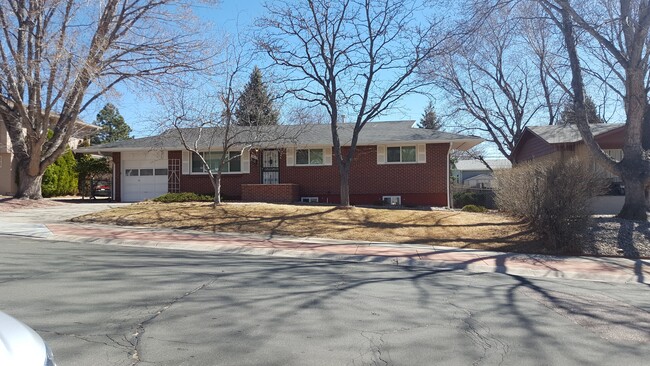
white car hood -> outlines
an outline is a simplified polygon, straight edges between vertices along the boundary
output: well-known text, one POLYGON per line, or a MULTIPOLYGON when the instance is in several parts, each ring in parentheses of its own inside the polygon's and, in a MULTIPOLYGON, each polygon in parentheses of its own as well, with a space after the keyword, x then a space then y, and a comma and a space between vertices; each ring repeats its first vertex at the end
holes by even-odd
POLYGON ((46 347, 44 342, 40 336, 28 326, 4 313, 0 311, 0 365, 5 366, 43 366, 46 359, 46 347))

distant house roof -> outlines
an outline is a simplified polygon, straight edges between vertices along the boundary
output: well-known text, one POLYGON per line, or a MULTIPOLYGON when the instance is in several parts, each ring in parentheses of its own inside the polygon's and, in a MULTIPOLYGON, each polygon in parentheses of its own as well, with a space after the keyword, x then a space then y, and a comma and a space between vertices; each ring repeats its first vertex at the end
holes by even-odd
MULTIPOLYGON (((466 150, 482 142, 482 138, 427 129, 413 128, 414 121, 393 121, 389 122, 371 122, 366 124, 359 134, 357 144, 361 146, 366 145, 412 143, 451 143, 454 149, 466 150)), ((236 143, 243 143, 250 140, 250 133, 256 134, 255 140, 264 141, 259 145, 270 146, 332 146, 331 128, 329 124, 305 124, 301 125, 284 125, 256 127, 253 133, 249 127, 231 126, 231 136, 238 136, 236 143)), ((77 152, 87 153, 152 149, 171 150, 184 149, 177 130, 170 129, 157 136, 126 140, 78 149, 77 152)), ((199 140, 198 148, 207 148, 221 145, 223 140, 223 128, 205 128, 201 131, 197 128, 181 129, 187 141, 192 142, 199 140)), ((345 146, 350 146, 354 124, 350 123, 339 124, 339 133, 341 144, 345 146)))
MULTIPOLYGON (((543 126, 529 126, 527 129, 550 144, 573 143, 581 141, 583 140, 576 125, 547 125, 543 126)), ((624 126, 626 125, 619 123, 617 124, 591 124, 590 127, 594 137, 604 133, 609 132, 624 126)))
POLYGON ((492 180, 496 178, 493 175, 489 174, 480 174, 469 178, 468 178, 465 180, 466 182, 472 180, 492 180))
MULTIPOLYGON (((455 163, 455 170, 464 171, 490 171, 480 160, 476 159, 468 159, 466 160, 460 160, 455 163)), ((510 161, 506 159, 485 159, 486 163, 494 170, 503 169, 508 169, 512 166, 510 161)))

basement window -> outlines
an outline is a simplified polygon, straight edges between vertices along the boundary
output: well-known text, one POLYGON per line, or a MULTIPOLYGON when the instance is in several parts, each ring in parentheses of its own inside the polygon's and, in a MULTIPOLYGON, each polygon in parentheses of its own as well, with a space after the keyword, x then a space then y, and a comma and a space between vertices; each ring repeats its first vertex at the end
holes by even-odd
POLYGON ((319 202, 318 197, 301 197, 301 202, 304 203, 317 203, 319 202))
POLYGON ((400 206, 401 204, 401 196, 383 196, 382 199, 384 205, 391 206, 400 206))

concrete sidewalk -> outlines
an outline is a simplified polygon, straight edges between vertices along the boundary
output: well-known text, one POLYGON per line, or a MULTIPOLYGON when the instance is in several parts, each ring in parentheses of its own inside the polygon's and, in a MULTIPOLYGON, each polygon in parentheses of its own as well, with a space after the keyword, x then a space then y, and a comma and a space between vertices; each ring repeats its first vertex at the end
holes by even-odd
MULTIPOLYGON (((650 285, 650 260, 598 257, 569 257, 519 254, 419 245, 361 242, 321 239, 311 239, 257 235, 253 234, 210 233, 162 229, 64 223, 45 224, 50 233, 47 238, 96 244, 152 247, 184 250, 258 254, 291 257, 322 258, 350 261, 382 263, 402 266, 414 266, 452 270, 465 270, 475 272, 493 272, 521 276, 576 279, 623 283, 636 283, 650 285)), ((41 228, 35 228, 37 236, 43 237, 41 228)))

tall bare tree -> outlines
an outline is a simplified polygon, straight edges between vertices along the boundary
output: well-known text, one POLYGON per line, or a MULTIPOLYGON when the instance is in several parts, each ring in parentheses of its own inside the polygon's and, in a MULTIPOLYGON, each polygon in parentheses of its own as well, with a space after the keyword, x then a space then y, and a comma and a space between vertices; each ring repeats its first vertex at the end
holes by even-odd
POLYGON ((444 92, 450 105, 450 114, 455 117, 447 120, 456 121, 458 129, 479 134, 494 144, 504 157, 512 160, 512 152, 527 124, 536 124, 547 119, 551 124, 557 113, 557 99, 563 94, 557 91, 549 70, 556 70, 549 55, 549 45, 541 42, 531 34, 535 23, 523 21, 521 3, 514 6, 493 6, 481 1, 468 1, 467 13, 468 19, 460 25, 455 39, 456 49, 440 62, 432 64, 428 74, 444 92))
POLYGON ((618 217, 639 220, 647 220, 647 190, 650 183, 650 166, 649 153, 643 147, 645 118, 648 114, 648 94, 650 83, 649 65, 650 51, 649 35, 650 31, 650 3, 646 0, 601 0, 600 6, 594 7, 590 4, 574 3, 567 0, 537 0, 562 32, 571 68, 571 86, 575 113, 586 117, 577 119, 577 126, 586 145, 599 164, 609 171, 620 176, 625 184, 626 193, 625 203, 618 217), (626 128, 623 147, 624 157, 620 162, 616 162, 599 147, 589 127, 585 102, 586 98, 583 74, 583 66, 579 57, 579 43, 576 36, 576 30, 583 31, 583 46, 594 45, 602 50, 603 59, 611 68, 607 74, 613 76, 614 82, 606 83, 619 96, 623 99, 626 119, 626 128))
POLYGON ((266 5, 267 15, 257 21, 262 31, 257 40, 258 46, 268 54, 275 64, 286 71, 288 93, 302 101, 321 106, 327 111, 332 134, 333 148, 340 174, 340 205, 350 206, 349 180, 351 163, 354 157, 359 134, 368 121, 378 117, 395 107, 402 98, 419 90, 431 82, 415 76, 424 61, 442 51, 442 46, 447 36, 439 20, 422 25, 417 22, 426 8, 416 0, 302 0, 298 1, 275 1, 266 5), (340 118, 343 113, 350 116, 353 131, 351 141, 341 141, 339 137, 340 118), (342 147, 349 142, 349 148, 342 147))
POLYGON ((128 81, 140 82, 150 86, 163 80, 168 76, 194 69, 201 57, 199 51, 205 49, 196 39, 188 18, 192 1, 178 0, 106 0, 97 2, 78 0, 0 0, 0 94, 0 117, 8 130, 15 156, 18 162, 19 182, 17 197, 41 199, 41 183, 44 170, 64 152, 80 112, 121 83, 128 81))

